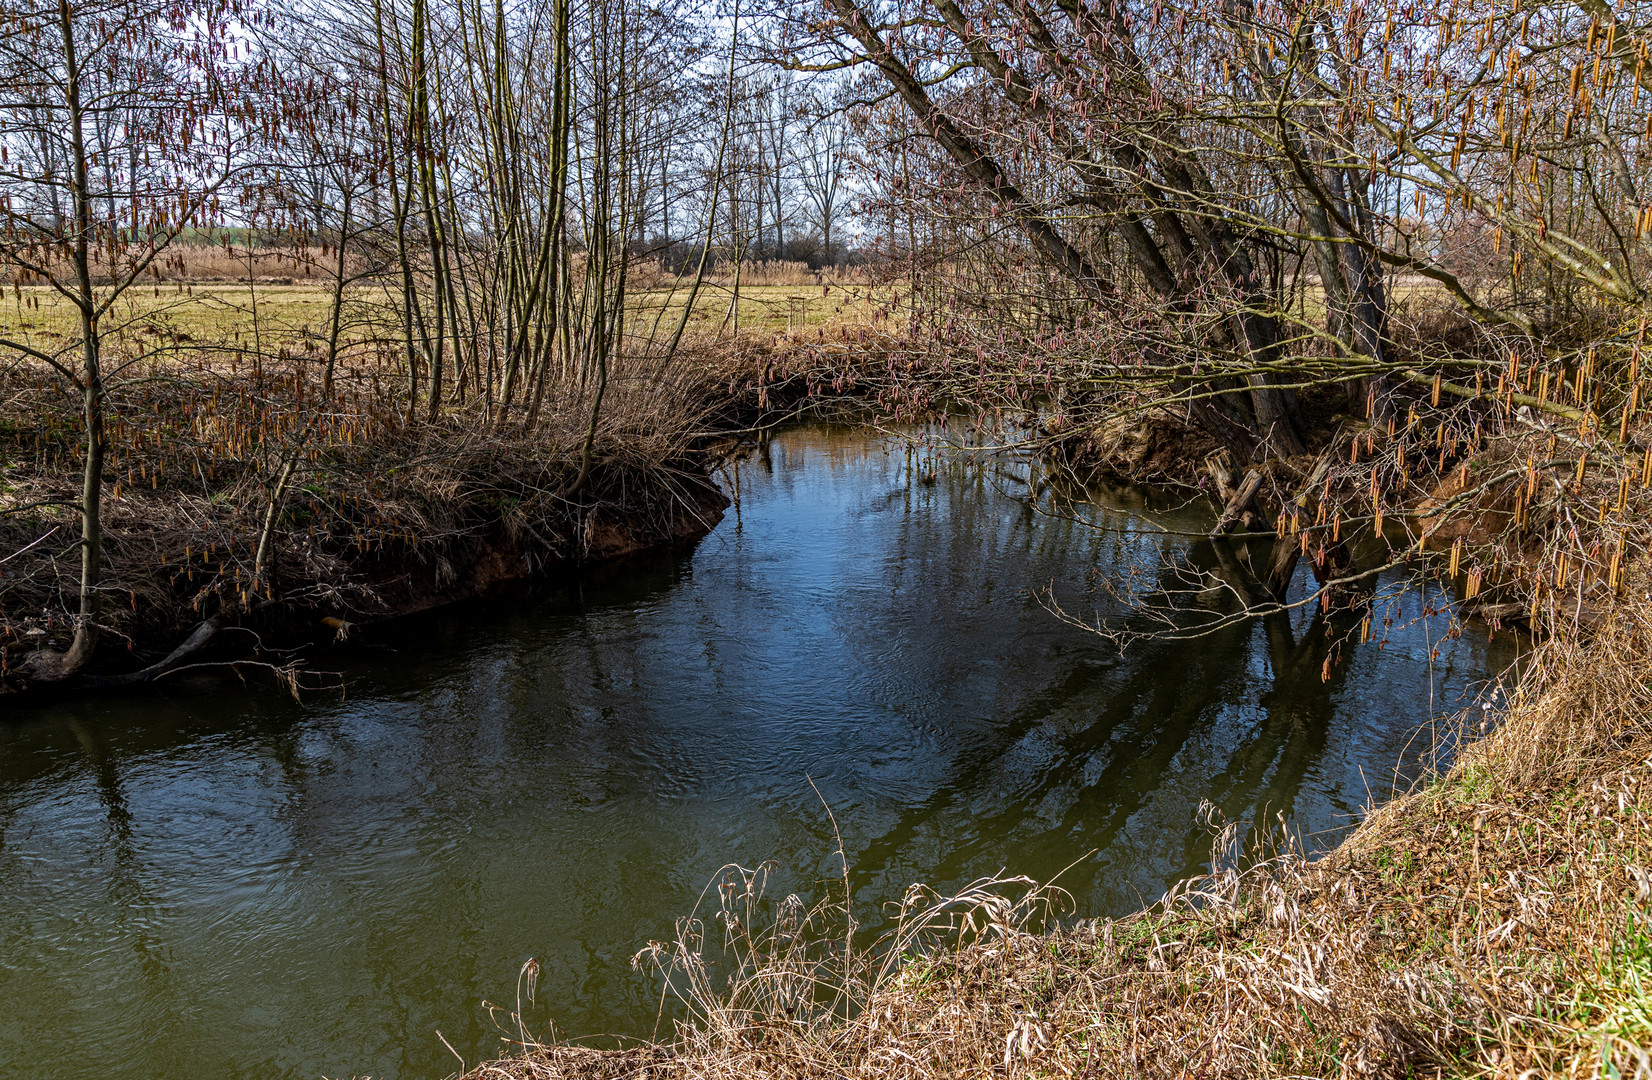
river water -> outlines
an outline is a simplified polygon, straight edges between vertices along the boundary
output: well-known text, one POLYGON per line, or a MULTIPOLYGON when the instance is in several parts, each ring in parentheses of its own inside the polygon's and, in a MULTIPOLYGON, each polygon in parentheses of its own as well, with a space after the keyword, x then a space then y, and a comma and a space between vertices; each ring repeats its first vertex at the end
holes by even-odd
POLYGON ((1333 844, 1366 804, 1410 776, 1430 719, 1460 706, 1513 657, 1511 641, 1449 636, 1415 593, 1396 602, 1386 645, 1350 648, 1324 678, 1325 637, 1310 611, 1269 627, 1247 623, 1195 642, 1140 641, 1125 653, 1053 617, 1035 594, 1047 587, 1074 613, 1111 612, 1106 585, 1198 548, 1145 524, 1197 530, 1209 509, 1151 506, 1143 494, 1115 495, 1056 518, 1027 507, 1024 469, 935 458, 858 429, 801 428, 730 471, 739 506, 695 548, 634 561, 512 603, 468 607, 368 635, 354 650, 322 657, 347 678, 348 694, 296 702, 264 684, 201 678, 156 695, 12 709, 0 725, 0 1075, 24 1077, 441 1077, 478 1061, 502 1046, 483 1001, 514 1007, 518 969, 531 956, 542 965, 534 1021, 573 1035, 647 1033, 656 1015, 658 988, 628 961, 651 938, 665 938, 723 863, 777 860, 782 886, 806 890, 841 871, 825 800, 838 822, 865 918, 916 880, 944 887, 1003 870, 1045 879, 1061 871, 1081 915, 1122 915, 1206 863, 1210 835, 1195 813, 1206 798, 1232 818, 1285 817, 1311 848, 1333 844))

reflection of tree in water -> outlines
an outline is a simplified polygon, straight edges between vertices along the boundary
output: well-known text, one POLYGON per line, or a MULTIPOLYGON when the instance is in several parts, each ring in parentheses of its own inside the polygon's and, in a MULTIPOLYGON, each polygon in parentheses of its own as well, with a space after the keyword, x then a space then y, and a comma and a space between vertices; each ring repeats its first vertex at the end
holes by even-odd
MULTIPOLYGON (((1011 842, 1014 866, 1009 867, 1062 866, 1091 848, 1107 849, 1125 829, 1133 815, 1153 799, 1176 757, 1205 718, 1241 690, 1252 636, 1247 627, 1229 627, 1194 649, 1183 643, 1146 640, 1133 653, 1127 666, 1107 668, 1078 664, 993 728, 990 746, 966 759, 934 797, 905 811, 896 824, 850 855, 858 876, 876 878, 905 861, 901 855, 926 834, 945 831, 979 793, 1003 790, 1006 804, 993 812, 968 816, 967 835, 950 835, 940 863, 924 868, 936 880, 956 879, 1011 842), (1009 760, 1030 737, 1049 731, 1051 717, 1076 703, 1100 706, 1083 728, 1059 739, 1051 757, 1040 762, 1037 778, 1008 790, 996 780, 1012 772, 1009 760), (1068 801, 1059 821, 1049 825, 1036 817, 1040 805, 1065 795, 1068 801)), ((1099 868, 1092 864, 1062 881, 1080 892, 1099 868)), ((1203 861, 1201 854, 1183 860, 1185 870, 1196 869, 1203 861)), ((1167 586, 1177 570, 1161 567, 1167 586)))
POLYGON ((133 849, 133 817, 126 797, 117 759, 101 726, 73 720, 68 725, 84 757, 101 808, 108 826, 108 848, 114 857, 115 872, 111 879, 111 899, 121 906, 132 906, 142 901, 141 883, 137 879, 138 864, 133 849))
POLYGON ((1294 638, 1288 613, 1275 612, 1262 619, 1272 674, 1272 686, 1260 699, 1267 713, 1251 739, 1231 759, 1226 770, 1212 778, 1209 799, 1229 821, 1251 821, 1255 830, 1271 830, 1275 814, 1291 821, 1306 774, 1324 753, 1333 702, 1345 683, 1347 664, 1325 665, 1335 644, 1335 630, 1347 617, 1331 617, 1318 610, 1299 639, 1294 638))
POLYGON ((120 754, 111 746, 102 725, 85 723, 77 719, 67 724, 84 757, 98 802, 107 824, 108 912, 116 921, 120 936, 129 944, 150 1002, 172 1002, 174 989, 165 955, 166 944, 151 930, 152 914, 161 904, 145 882, 145 868, 134 843, 134 821, 121 772, 120 754))
MULTIPOLYGON (((1253 672, 1264 659, 1271 678, 1259 701, 1264 713, 1226 760, 1210 762, 1207 784, 1210 800, 1225 818, 1268 826, 1278 813, 1291 820, 1306 778, 1325 753, 1334 704, 1344 685, 1348 665, 1325 663, 1354 619, 1316 611, 1299 637, 1286 611, 1224 628, 1195 642, 1137 639, 1124 667, 1103 669, 1078 664, 995 727, 989 748, 963 762, 936 796, 904 812, 896 823, 850 856, 862 881, 898 874, 913 858, 912 849, 954 827, 968 834, 947 836, 947 849, 937 865, 924 866, 934 880, 959 879, 1000 851, 1011 869, 1061 868, 1091 849, 1100 849, 1100 859, 1069 871, 1062 884, 1081 895, 1097 885, 1112 847, 1132 828, 1136 815, 1167 790, 1179 754, 1232 704, 1254 693, 1253 672), (1029 739, 1052 733, 1052 718, 1077 703, 1100 706, 1083 728, 1059 738, 1034 780, 1007 788, 1000 779, 1011 774, 1011 759, 1029 739), (990 813, 970 815, 969 802, 981 793, 999 790, 1007 797, 990 813), (1056 821, 1040 817, 1042 806, 1063 806, 1056 821)), ((1198 870, 1208 861, 1210 837, 1190 803, 1184 820, 1148 854, 1167 875, 1162 885, 1198 870)), ((1219 570, 1221 554, 1205 543, 1190 553, 1195 562, 1219 570)), ((1183 582, 1187 566, 1159 568, 1159 585, 1168 589, 1183 582)), ((1131 847, 1154 848, 1152 837, 1136 836, 1131 847)))

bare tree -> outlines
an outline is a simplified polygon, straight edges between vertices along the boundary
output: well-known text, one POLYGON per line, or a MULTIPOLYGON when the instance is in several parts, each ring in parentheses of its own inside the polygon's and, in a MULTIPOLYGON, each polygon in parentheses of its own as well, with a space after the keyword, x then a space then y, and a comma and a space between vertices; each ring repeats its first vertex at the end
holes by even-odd
POLYGON ((72 501, 80 516, 80 568, 75 636, 67 653, 37 656, 41 677, 63 677, 84 668, 98 645, 103 543, 102 516, 109 381, 142 356, 106 370, 102 346, 120 298, 163 260, 181 235, 220 219, 229 184, 248 163, 247 152, 260 123, 267 132, 278 74, 244 59, 245 39, 237 25, 262 18, 260 12, 189 0, 103 0, 94 4, 25 0, 0 7, 0 155, 15 162, 0 177, 6 228, 0 260, 17 282, 42 282, 71 304, 79 324, 73 342, 61 347, 8 339, 0 343, 14 358, 45 364, 79 395, 84 449, 79 496, 72 501))
POLYGON ((809 123, 804 127, 802 151, 799 155, 799 180, 808 222, 820 238, 825 263, 832 266, 836 261, 836 242, 833 237, 847 211, 850 127, 844 117, 818 100, 811 102, 809 123))

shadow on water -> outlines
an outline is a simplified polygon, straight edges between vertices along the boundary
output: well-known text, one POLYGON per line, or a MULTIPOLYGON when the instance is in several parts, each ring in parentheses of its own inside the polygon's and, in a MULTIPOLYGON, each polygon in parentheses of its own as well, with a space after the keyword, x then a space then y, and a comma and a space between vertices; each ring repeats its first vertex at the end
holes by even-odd
POLYGON ((1078 510, 1102 528, 1029 512, 1025 470, 936 460, 864 432, 815 428, 788 432, 729 472, 738 506, 696 549, 626 563, 502 604, 461 608, 378 632, 325 661, 347 677, 347 697, 296 704, 275 689, 201 679, 152 697, 63 703, 0 724, 0 1075, 439 1076, 458 1067, 437 1031, 472 1064, 502 1047, 482 1001, 513 1002, 517 968, 531 955, 542 963, 539 1016, 568 1034, 641 1033, 651 1028, 658 999, 628 959, 651 938, 664 938, 723 862, 779 862, 783 887, 807 889, 838 872, 832 830, 810 780, 834 809, 866 917, 918 879, 944 889, 1002 869, 1045 879, 1080 859, 1061 879, 1085 915, 1122 914, 1204 864, 1209 837, 1194 812, 1206 798, 1232 819, 1266 820, 1279 813, 1316 848, 1332 844, 1370 798, 1415 773, 1407 748, 1419 724, 1455 707, 1512 658, 1511 643, 1467 635, 1443 641, 1415 597, 1403 599, 1386 647, 1351 649, 1321 677, 1331 639, 1324 616, 1304 612, 1231 628, 1195 642, 1143 641, 1123 655, 1046 612, 1034 595, 1050 585, 1067 610, 1109 609, 1107 581, 1161 573, 1169 556, 1209 564, 1210 545, 1125 528, 1139 511, 1194 529, 1201 517, 1133 492, 1078 510))

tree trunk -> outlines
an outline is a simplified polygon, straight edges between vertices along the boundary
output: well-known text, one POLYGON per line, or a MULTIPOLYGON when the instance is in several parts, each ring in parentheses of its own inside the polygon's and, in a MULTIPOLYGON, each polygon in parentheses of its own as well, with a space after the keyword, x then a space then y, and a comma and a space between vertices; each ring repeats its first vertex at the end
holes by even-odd
POLYGON ((70 674, 87 665, 98 643, 99 588, 102 566, 101 488, 104 451, 104 394, 99 351, 98 311, 90 271, 91 208, 79 66, 71 5, 63 0, 60 11, 72 169, 71 195, 75 233, 73 256, 82 339, 82 417, 85 428, 85 450, 81 502, 81 565, 78 618, 74 638, 58 669, 60 674, 70 674))

